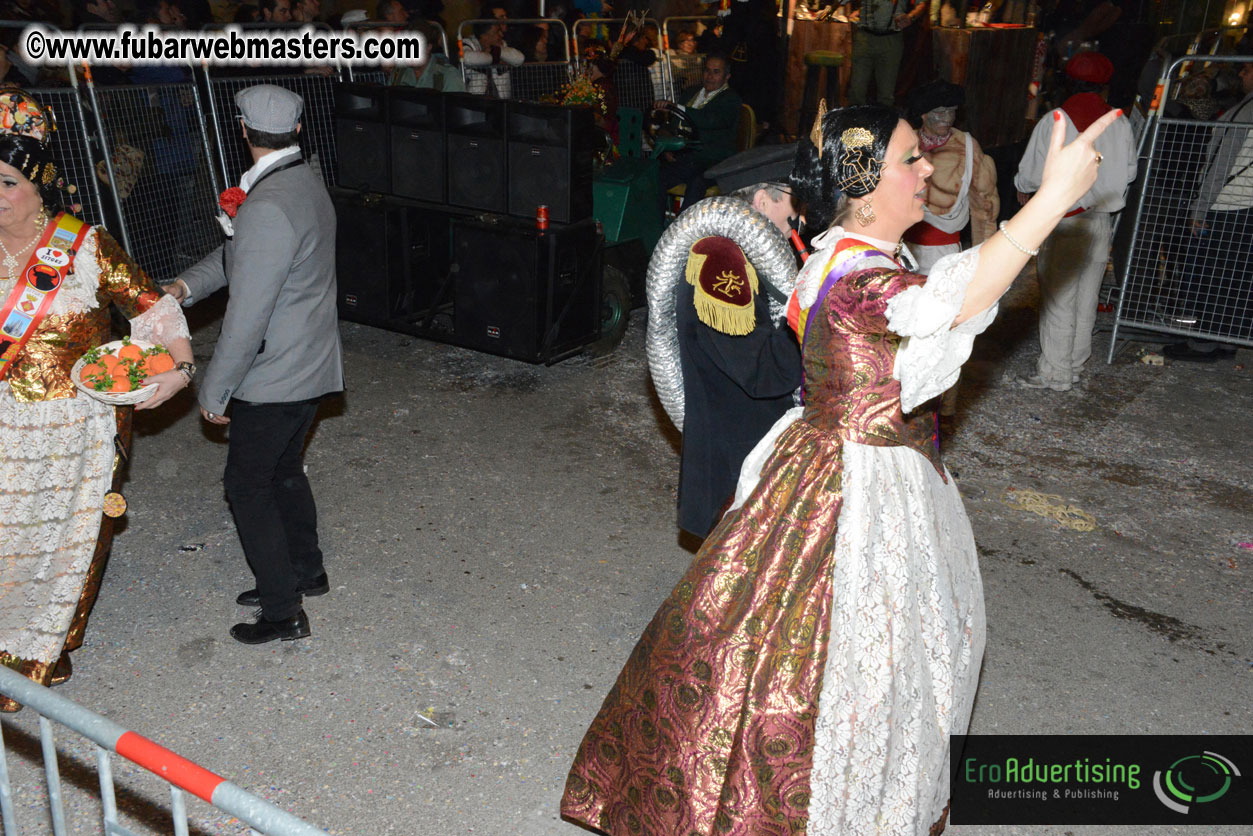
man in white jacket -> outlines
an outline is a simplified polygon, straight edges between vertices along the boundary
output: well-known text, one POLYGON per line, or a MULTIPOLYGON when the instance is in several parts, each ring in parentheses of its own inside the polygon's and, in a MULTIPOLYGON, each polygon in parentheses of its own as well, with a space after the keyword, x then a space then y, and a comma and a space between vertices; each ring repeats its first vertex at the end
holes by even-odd
POLYGON ((462 60, 465 71, 467 92, 496 98, 507 99, 512 97, 512 87, 509 68, 521 65, 524 60, 523 54, 518 50, 506 45, 504 38, 506 13, 503 7, 489 7, 485 16, 500 22, 482 22, 473 25, 474 36, 463 40, 463 53, 462 60))
MULTIPOLYGON (((1041 296, 1039 322, 1041 352, 1035 373, 1017 379, 1024 387, 1064 392, 1079 380, 1080 370, 1091 354, 1091 340, 1101 284, 1108 260, 1112 228, 1112 214, 1124 208, 1127 187, 1136 177, 1136 158, 1134 137, 1128 120, 1121 116, 1094 141, 1100 158, 1097 180, 1090 190, 1077 202, 1040 247, 1037 268, 1041 296)), ((1111 108, 1098 92, 1113 74, 1113 64, 1098 52, 1080 52, 1069 61, 1064 70, 1077 92, 1066 100, 1061 108, 1045 115, 1035 127, 1014 180, 1022 203, 1039 188, 1054 120, 1065 120, 1067 141, 1071 141, 1111 108)))

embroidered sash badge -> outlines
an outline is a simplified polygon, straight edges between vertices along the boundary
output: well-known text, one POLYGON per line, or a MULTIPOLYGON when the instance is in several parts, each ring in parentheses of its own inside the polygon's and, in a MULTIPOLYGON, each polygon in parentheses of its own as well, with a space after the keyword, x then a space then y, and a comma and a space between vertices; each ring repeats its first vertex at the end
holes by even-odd
POLYGON ((0 341, 6 344, 0 354, 0 380, 7 374, 13 363, 50 309, 57 291, 72 268, 73 255, 81 245, 89 227, 78 219, 65 213, 59 213, 54 220, 48 223, 27 264, 22 270, 12 291, 0 307, 0 331, 6 339, 0 341))

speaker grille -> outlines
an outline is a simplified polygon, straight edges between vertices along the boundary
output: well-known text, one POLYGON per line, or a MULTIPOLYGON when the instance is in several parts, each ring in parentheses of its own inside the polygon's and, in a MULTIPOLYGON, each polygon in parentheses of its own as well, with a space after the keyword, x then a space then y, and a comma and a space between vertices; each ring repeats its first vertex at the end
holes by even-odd
POLYGON ((393 124, 390 129, 391 149, 391 192, 397 196, 439 203, 446 202, 446 184, 445 173, 446 151, 443 132, 439 128, 429 129, 401 126, 393 124))
POLYGON ((387 127, 384 123, 349 119, 336 119, 336 139, 338 163, 338 185, 350 189, 381 193, 389 191, 391 185, 388 169, 388 152, 387 127))
POLYGON ((508 207, 504 140, 500 139, 460 135, 451 133, 447 137, 448 181, 448 202, 453 205, 493 212, 505 213, 508 207))

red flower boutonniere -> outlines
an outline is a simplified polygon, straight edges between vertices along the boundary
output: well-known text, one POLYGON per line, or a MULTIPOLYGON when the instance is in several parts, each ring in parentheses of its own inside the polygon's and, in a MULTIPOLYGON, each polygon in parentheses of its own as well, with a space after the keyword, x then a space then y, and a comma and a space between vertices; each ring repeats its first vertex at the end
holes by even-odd
POLYGON ((247 193, 242 189, 238 187, 231 187, 222 192, 219 197, 219 205, 231 219, 235 217, 240 206, 247 199, 247 193))

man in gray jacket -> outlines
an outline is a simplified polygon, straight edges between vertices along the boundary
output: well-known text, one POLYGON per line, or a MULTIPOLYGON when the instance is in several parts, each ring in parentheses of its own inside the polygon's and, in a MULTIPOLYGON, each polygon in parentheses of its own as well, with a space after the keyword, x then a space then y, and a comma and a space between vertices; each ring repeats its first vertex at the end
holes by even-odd
POLYGON ((324 184, 302 159, 297 143, 303 99, 278 85, 257 85, 236 94, 244 137, 254 162, 236 188, 223 192, 221 221, 229 237, 226 243, 184 273, 169 289, 186 306, 228 285, 230 297, 217 346, 199 390, 200 414, 212 424, 232 424, 224 482, 246 558, 256 578, 256 587, 239 595, 237 603, 261 607, 257 620, 234 625, 231 636, 248 644, 303 638, 310 634, 301 595, 322 595, 330 589, 318 543, 315 502, 303 469, 303 445, 323 396, 343 389, 342 360, 335 297, 335 214, 324 184))

